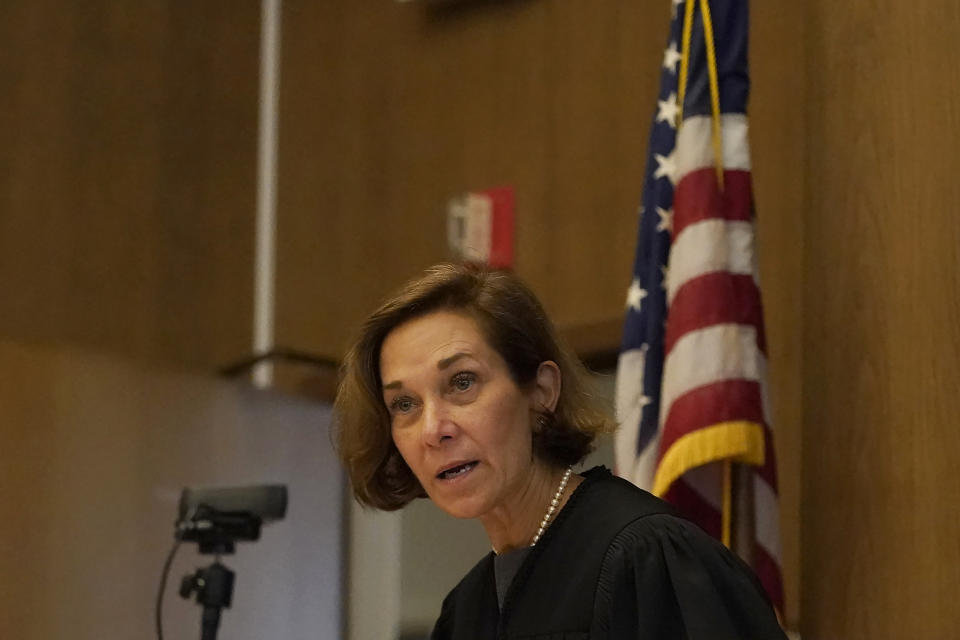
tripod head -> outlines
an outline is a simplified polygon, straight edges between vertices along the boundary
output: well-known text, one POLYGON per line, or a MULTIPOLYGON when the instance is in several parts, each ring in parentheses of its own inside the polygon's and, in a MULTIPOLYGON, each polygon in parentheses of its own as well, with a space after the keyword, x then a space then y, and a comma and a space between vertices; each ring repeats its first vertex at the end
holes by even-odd
POLYGON ((198 543, 198 549, 201 554, 221 556, 234 553, 236 541, 255 541, 259 539, 262 522, 260 518, 247 512, 220 512, 203 505, 195 509, 195 514, 189 520, 182 520, 177 523, 177 535, 184 541, 193 541, 198 543))

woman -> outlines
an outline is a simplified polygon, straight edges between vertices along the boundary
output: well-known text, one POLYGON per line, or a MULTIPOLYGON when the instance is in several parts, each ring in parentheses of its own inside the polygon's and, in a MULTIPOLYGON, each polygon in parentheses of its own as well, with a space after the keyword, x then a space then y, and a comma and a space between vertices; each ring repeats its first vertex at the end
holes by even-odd
POLYGON ((399 509, 416 497, 428 497, 451 516, 480 520, 493 548, 445 598, 432 638, 619 638, 760 639, 784 637, 775 616, 753 576, 740 561, 695 526, 670 514, 668 505, 599 467, 578 475, 571 468, 589 453, 594 436, 611 431, 611 424, 587 390, 582 365, 563 348, 535 295, 512 274, 469 265, 438 265, 410 283, 369 317, 344 362, 344 376, 336 402, 339 426, 337 444, 359 503, 387 510, 399 509))

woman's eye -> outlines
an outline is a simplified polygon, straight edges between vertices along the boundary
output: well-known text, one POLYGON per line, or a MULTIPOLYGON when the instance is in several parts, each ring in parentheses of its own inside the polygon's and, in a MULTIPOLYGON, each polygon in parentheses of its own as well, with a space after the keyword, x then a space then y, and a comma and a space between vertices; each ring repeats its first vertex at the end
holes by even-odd
POLYGON ((451 386, 458 391, 465 391, 471 388, 475 382, 475 375, 468 372, 461 372, 454 376, 451 381, 451 386))
POLYGON ((398 397, 391 402, 390 409, 392 412, 405 413, 410 411, 413 407, 413 401, 408 397, 398 397))

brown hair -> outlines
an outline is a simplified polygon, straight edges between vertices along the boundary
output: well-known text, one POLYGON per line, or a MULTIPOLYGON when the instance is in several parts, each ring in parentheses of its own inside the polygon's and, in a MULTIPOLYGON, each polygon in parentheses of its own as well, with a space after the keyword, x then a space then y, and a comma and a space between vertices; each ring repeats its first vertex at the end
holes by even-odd
POLYGON ((567 466, 578 462, 591 451, 595 435, 613 430, 613 424, 588 389, 584 367, 561 342, 537 298, 527 286, 511 272, 488 269, 474 264, 442 264, 429 268, 422 277, 410 281, 372 313, 361 328, 359 337, 345 357, 335 407, 337 417, 336 448, 351 477, 354 494, 359 503, 386 510, 398 509, 426 493, 393 444, 388 412, 383 402, 379 366, 381 344, 389 333, 403 323, 437 310, 462 311, 474 320, 491 347, 504 359, 514 382, 522 388, 533 383, 540 363, 552 359, 561 371, 561 389, 555 412, 540 414, 533 429, 533 449, 536 456, 550 465, 567 466))

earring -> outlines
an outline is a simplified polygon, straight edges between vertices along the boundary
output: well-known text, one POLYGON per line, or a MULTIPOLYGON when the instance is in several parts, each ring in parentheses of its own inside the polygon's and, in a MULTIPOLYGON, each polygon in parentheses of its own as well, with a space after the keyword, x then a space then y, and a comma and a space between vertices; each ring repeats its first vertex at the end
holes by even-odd
POLYGON ((539 414, 536 419, 537 427, 538 427, 537 432, 542 432, 548 429, 549 425, 549 420, 547 416, 543 414, 539 414))

